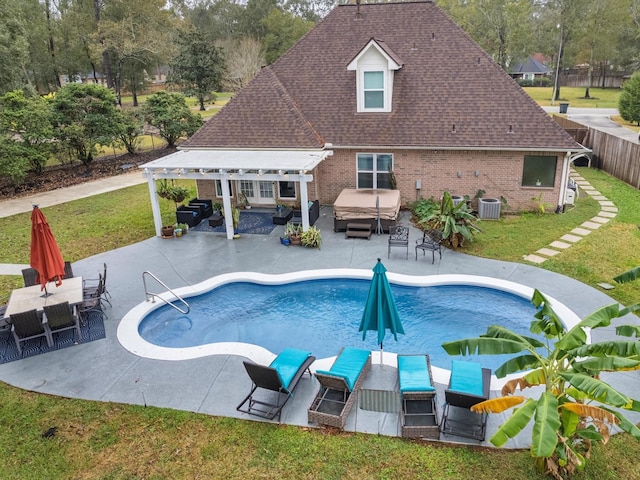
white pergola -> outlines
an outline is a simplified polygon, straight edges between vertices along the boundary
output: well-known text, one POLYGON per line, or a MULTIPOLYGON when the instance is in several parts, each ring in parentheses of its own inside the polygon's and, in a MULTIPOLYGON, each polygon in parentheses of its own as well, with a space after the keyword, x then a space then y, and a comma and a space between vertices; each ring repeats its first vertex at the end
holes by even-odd
MULTIPOLYGON (((223 197, 223 205, 226 212, 231 212, 231 194, 228 180, 292 181, 299 182, 302 225, 304 232, 309 228, 308 194, 307 183, 313 181, 313 176, 309 173, 323 160, 334 153, 329 149, 291 150, 246 150, 242 149, 232 150, 191 150, 179 151, 140 166, 148 183, 156 232, 157 236, 161 235, 162 221, 156 187, 156 179, 177 179, 181 178, 203 180, 220 180, 223 197)), ((232 215, 225 215, 227 238, 233 239, 232 215)))

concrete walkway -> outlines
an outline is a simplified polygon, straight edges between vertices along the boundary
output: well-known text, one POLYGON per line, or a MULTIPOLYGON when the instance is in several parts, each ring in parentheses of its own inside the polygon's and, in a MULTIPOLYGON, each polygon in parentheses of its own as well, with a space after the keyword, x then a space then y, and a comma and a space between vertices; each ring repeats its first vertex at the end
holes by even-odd
POLYGON ((600 203, 601 210, 596 216, 576 227, 561 237, 561 238, 550 243, 549 247, 544 247, 531 254, 524 256, 524 260, 536 264, 542 264, 548 259, 554 257, 578 242, 591 233, 609 222, 617 216, 618 209, 613 202, 609 200, 592 186, 572 168, 570 171, 570 176, 575 182, 582 194, 587 194, 600 203))
POLYGON ((116 190, 139 184, 146 183, 146 180, 139 169, 135 167, 135 171, 125 174, 100 179, 72 186, 35 194, 0 201, 0 218, 12 216, 21 213, 30 212, 35 203, 41 208, 60 204, 75 200, 116 190))

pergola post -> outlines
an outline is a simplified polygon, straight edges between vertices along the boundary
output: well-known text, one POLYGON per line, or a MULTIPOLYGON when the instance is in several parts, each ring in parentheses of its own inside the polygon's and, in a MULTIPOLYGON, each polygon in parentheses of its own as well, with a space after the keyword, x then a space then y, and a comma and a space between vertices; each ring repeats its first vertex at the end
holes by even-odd
POLYGON ((146 174, 150 195, 153 216, 156 233, 157 236, 161 236, 162 224, 162 220, 155 180, 151 174, 146 174))
POLYGON ((220 180, 221 184, 221 188, 223 196, 223 207, 227 239, 233 239, 234 236, 233 217, 231 202, 231 196, 229 188, 228 175, 226 171, 221 169, 220 172, 221 176, 220 180))
POLYGON ((302 227, 303 231, 307 231, 309 227, 309 216, 308 197, 307 184, 305 176, 303 171, 300 171, 299 186, 300 184, 300 193, 301 211, 302 227))

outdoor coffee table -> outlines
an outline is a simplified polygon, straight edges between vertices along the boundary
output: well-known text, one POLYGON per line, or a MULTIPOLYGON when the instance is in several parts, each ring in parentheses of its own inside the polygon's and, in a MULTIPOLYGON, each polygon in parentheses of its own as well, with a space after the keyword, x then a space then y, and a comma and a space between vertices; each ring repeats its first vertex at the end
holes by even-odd
POLYGON ((292 218, 293 214, 293 210, 289 208, 285 208, 281 209, 277 209, 275 214, 274 212, 272 218, 273 224, 280 225, 284 225, 292 218))

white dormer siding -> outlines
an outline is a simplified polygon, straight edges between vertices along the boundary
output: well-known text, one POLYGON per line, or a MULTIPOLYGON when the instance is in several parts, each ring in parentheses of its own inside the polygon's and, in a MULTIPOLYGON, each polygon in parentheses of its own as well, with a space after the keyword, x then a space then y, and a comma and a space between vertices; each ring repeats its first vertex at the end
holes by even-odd
POLYGON ((356 72, 357 105, 357 112, 392 112, 392 104, 394 71, 402 66, 392 59, 373 38, 347 66, 348 70, 356 72))

